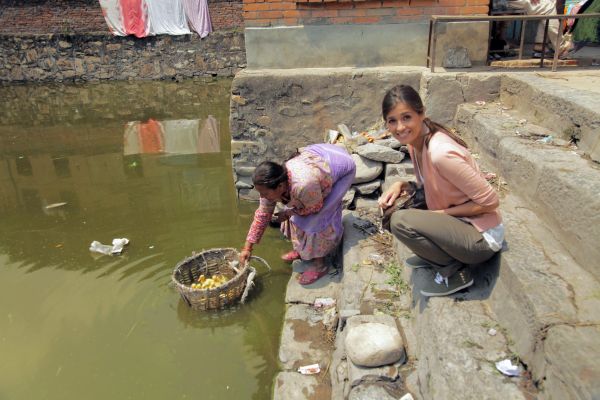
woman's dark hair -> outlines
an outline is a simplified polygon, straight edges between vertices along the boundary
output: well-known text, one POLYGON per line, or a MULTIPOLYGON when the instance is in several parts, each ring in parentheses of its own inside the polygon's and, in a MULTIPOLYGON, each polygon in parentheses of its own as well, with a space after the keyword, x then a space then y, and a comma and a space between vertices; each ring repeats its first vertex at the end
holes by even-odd
MULTIPOLYGON (((382 102, 382 112, 383 118, 385 121, 388 115, 398 104, 403 103, 407 105, 418 114, 423 115, 425 110, 423 103, 418 93, 411 86, 405 85, 397 85, 391 89, 386 93, 382 102)), ((433 134, 438 131, 442 131, 463 147, 468 148, 468 147, 464 140, 443 125, 430 120, 429 118, 425 118, 423 121, 430 131, 425 138, 425 144, 427 147, 433 134)))
POLYGON ((287 170, 284 164, 280 164, 269 161, 264 161, 258 165, 253 173, 252 178, 253 184, 263 186, 269 189, 275 189, 280 183, 288 181, 287 170))

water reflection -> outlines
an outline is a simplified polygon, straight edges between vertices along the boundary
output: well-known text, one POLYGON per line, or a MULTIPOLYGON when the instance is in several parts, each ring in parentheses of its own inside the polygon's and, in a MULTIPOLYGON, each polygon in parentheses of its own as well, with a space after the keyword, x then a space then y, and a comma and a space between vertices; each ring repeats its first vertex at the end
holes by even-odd
POLYGON ((145 154, 158 154, 162 153, 173 154, 191 154, 218 153, 220 149, 220 139, 218 122, 214 116, 209 115, 200 129, 200 119, 188 120, 190 119, 157 121, 151 118, 143 122, 135 121, 126 124, 124 137, 124 155, 145 154))
POLYGON ((219 247, 236 247, 243 242, 255 205, 237 203, 230 163, 228 122, 229 82, 206 86, 197 83, 167 84, 0 87, 0 305, 0 398, 93 399, 118 398, 147 399, 183 398, 224 399, 262 399, 270 397, 272 379, 277 370, 277 344, 283 312, 283 294, 290 272, 276 258, 286 247, 275 230, 267 233, 258 254, 270 261, 275 273, 262 275, 259 289, 245 306, 226 314, 200 315, 182 307, 177 292, 168 285, 175 264, 196 249, 219 247), (97 256, 87 250, 92 240, 108 243, 115 237, 128 237, 132 242, 121 257, 97 256))

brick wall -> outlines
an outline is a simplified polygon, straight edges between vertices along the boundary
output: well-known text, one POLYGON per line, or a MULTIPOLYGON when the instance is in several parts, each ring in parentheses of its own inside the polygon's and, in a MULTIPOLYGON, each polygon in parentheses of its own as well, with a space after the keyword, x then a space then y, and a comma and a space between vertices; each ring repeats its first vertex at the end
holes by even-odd
MULTIPOLYGON (((107 26, 102 15, 98 0, 0 0, 0 34, 35 34, 108 32, 107 26)), ((215 31, 243 26, 242 11, 242 0, 225 1, 221 0, 209 0, 209 11, 211 16, 213 27, 215 31)))
POLYGON ((395 23, 416 20, 425 20, 431 15, 463 15, 488 14, 489 0, 382 0, 376 1, 326 0, 306 0, 297 2, 287 0, 243 0, 243 14, 246 27, 309 25, 366 24, 395 23))

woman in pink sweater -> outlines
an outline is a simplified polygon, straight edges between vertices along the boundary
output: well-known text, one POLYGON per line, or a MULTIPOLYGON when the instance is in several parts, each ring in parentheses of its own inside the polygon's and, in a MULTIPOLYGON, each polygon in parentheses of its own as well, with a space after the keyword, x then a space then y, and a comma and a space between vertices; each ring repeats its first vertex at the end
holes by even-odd
MULTIPOLYGON (((473 278, 467 265, 487 261, 501 249, 504 238, 504 230, 499 209, 499 196, 483 176, 463 140, 449 130, 425 117, 425 111, 421 98, 411 86, 398 85, 387 92, 382 103, 382 112, 388 131, 400 142, 408 147, 417 178, 417 184, 423 187, 428 210, 408 209, 396 211, 391 218, 391 232, 417 255, 406 260, 406 265, 414 268, 431 267, 434 273, 433 278, 420 292, 426 296, 441 296, 453 293, 473 285, 473 278)), ((383 208, 390 207, 403 191, 408 190, 408 181, 394 183, 380 198, 378 204, 383 208)))

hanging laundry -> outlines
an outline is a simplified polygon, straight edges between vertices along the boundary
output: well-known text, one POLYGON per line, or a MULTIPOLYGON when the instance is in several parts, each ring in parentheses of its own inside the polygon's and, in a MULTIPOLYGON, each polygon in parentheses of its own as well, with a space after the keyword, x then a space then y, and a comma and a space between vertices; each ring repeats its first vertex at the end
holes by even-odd
POLYGON ((205 37, 212 31, 212 27, 207 0, 183 0, 185 12, 190 28, 198 33, 201 38, 205 37))
POLYGON ((197 148, 199 125, 199 120, 173 120, 161 121, 164 128, 164 147, 165 153, 178 154, 193 154, 197 153, 197 148))
POLYGON ((159 34, 182 35, 191 33, 188 27, 182 0, 145 0, 148 7, 148 14, 150 22, 150 34, 156 35, 159 34))
POLYGON ((209 115, 203 127, 198 136, 198 153, 213 153, 220 152, 220 139, 219 135, 218 122, 214 116, 209 115))
POLYGON ((138 133, 139 137, 139 148, 142 153, 151 154, 161 153, 164 152, 164 130, 161 122, 151 119, 146 122, 139 123, 139 129, 138 133))
POLYGON ((123 36, 127 35, 123 21, 121 9, 119 0, 99 0, 102 12, 108 27, 111 33, 116 36, 123 36))
POLYGON ((120 4, 123 22, 126 34, 132 34, 139 38, 148 36, 149 32, 148 10, 147 5, 145 0, 120 0, 120 4))

